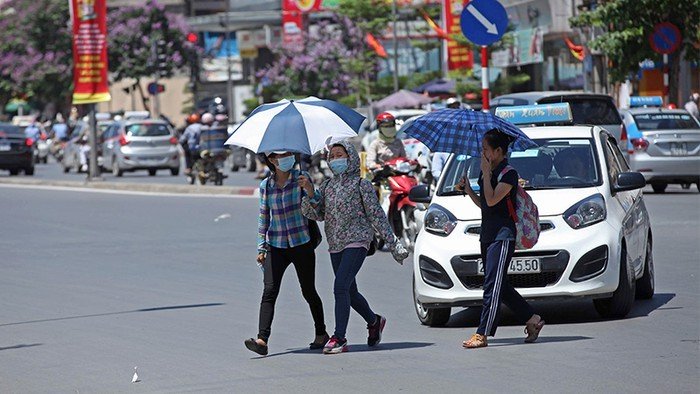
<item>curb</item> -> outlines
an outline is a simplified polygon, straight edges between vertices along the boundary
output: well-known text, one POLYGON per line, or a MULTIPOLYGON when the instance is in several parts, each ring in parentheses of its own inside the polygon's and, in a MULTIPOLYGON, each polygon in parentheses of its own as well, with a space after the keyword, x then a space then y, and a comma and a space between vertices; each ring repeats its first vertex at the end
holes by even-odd
POLYGON ((0 184, 32 186, 57 187, 64 187, 90 189, 154 193, 191 194, 202 195, 215 195, 248 196, 253 197, 259 195, 258 187, 220 186, 184 185, 156 184, 124 183, 113 183, 102 181, 63 181, 43 180, 20 178, 0 178, 0 184))

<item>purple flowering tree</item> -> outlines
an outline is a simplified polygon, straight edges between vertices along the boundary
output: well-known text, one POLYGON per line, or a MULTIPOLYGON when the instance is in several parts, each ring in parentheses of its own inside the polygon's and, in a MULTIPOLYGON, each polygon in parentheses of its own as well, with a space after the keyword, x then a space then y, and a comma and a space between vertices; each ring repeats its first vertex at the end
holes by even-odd
POLYGON ((68 0, 5 0, 0 7, 0 110, 12 96, 26 97, 40 106, 52 104, 59 110, 64 109, 70 105, 72 78, 72 63, 71 34, 69 28, 69 13, 68 0))
POLYGON ((318 24, 309 32, 305 33, 302 47, 280 47, 273 50, 276 56, 275 62, 257 74, 266 86, 263 93, 267 102, 285 97, 294 97, 312 95, 324 98, 336 99, 347 96, 352 92, 353 74, 347 67, 346 60, 357 58, 365 49, 362 33, 349 18, 341 18, 318 24))
POLYGON ((189 31, 188 27, 183 16, 167 12, 164 6, 155 0, 148 0, 143 6, 135 7, 118 7, 109 12, 107 17, 108 31, 108 58, 110 71, 113 79, 117 81, 127 78, 134 79, 138 82, 142 78, 151 77, 157 70, 151 45, 155 41, 159 51, 165 55, 165 67, 161 68, 168 76, 172 76, 175 71, 187 67, 197 50, 195 45, 187 41, 186 36, 189 31), (165 44, 157 45, 157 41, 161 41, 165 44))

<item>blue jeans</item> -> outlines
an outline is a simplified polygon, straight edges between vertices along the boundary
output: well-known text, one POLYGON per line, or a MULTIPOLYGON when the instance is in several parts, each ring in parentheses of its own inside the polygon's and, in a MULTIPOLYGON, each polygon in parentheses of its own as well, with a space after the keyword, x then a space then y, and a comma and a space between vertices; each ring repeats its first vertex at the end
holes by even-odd
POLYGON ((358 291, 355 278, 361 267, 366 256, 367 249, 361 248, 349 248, 337 253, 331 253, 331 259, 332 265, 335 275, 334 287, 335 305, 335 320, 336 322, 334 335, 340 339, 345 338, 351 307, 363 317, 368 324, 374 324, 376 316, 365 299, 358 291))

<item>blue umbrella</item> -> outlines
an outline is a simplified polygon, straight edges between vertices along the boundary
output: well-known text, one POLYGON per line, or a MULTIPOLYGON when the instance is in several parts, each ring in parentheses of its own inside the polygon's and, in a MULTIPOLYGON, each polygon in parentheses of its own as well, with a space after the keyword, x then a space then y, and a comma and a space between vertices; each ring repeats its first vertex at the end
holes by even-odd
POLYGON ((310 97, 300 100, 281 100, 274 103, 264 104, 256 108, 242 124, 233 132, 230 138, 226 141, 226 145, 237 145, 248 149, 256 153, 264 153, 276 151, 286 151, 311 155, 321 150, 328 144, 344 139, 356 136, 359 129, 365 117, 353 110, 341 104, 331 100, 324 100, 314 97, 310 97))
POLYGON ((481 142, 485 133, 490 130, 495 128, 514 138, 511 149, 520 151, 536 147, 538 145, 528 137, 515 125, 492 114, 464 109, 444 109, 439 111, 432 112, 422 116, 411 123, 405 130, 406 134, 421 141, 427 148, 434 152, 443 152, 479 156, 481 152, 481 142))

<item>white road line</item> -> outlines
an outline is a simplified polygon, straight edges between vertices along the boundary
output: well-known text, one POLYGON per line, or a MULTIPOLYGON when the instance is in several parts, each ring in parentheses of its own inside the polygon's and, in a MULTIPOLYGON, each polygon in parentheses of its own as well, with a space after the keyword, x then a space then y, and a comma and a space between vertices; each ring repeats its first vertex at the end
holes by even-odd
POLYGON ((22 189, 33 189, 53 191, 84 192, 91 193, 113 194, 143 196, 166 197, 183 197, 206 198, 242 198, 244 199, 259 198, 257 195, 226 195, 175 193, 151 192, 132 191, 126 190, 103 189, 99 189, 75 187, 58 186, 36 185, 4 184, 0 183, 0 187, 22 189))

